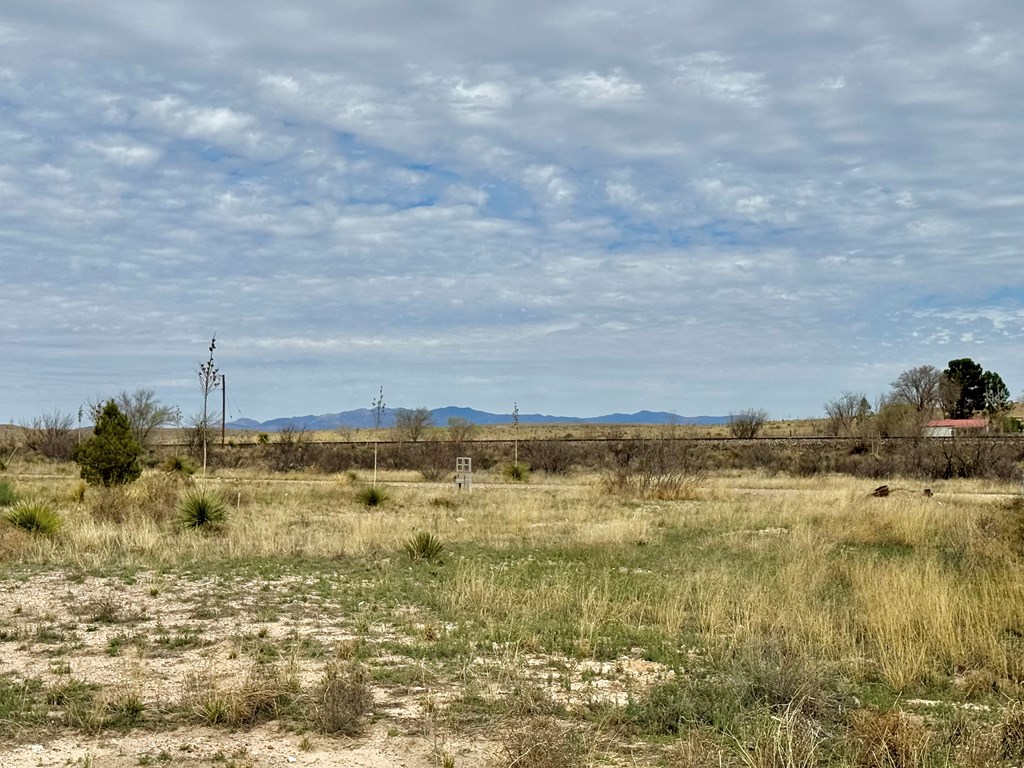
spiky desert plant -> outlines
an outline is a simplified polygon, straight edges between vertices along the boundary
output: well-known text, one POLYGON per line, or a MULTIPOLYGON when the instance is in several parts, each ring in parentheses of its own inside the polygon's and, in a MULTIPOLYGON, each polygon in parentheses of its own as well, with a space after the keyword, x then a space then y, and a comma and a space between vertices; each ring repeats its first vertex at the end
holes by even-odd
POLYGON ((385 488, 373 485, 359 490, 356 495, 356 500, 365 506, 370 507, 375 507, 383 504, 390 498, 390 494, 385 488))
POLYGON ((62 528, 63 521, 59 514, 46 502, 24 500, 13 505, 4 516, 6 522, 34 534, 49 536, 55 535, 62 528))
POLYGON ((528 482, 530 474, 530 468, 526 464, 518 462, 514 462, 505 466, 503 473, 506 478, 515 482, 528 482))
POLYGON ((444 548, 443 542, 435 535, 426 531, 421 531, 404 543, 404 548, 410 559, 431 562, 438 560, 444 548))
POLYGON ((226 523, 228 515, 228 506, 221 496, 204 488, 193 490, 185 494, 177 506, 177 518, 181 527, 190 530, 215 530, 221 527, 226 523))
POLYGON ((180 455, 174 455, 167 458, 161 465, 162 469, 169 474, 176 474, 185 477, 190 477, 195 473, 197 468, 188 457, 180 455))

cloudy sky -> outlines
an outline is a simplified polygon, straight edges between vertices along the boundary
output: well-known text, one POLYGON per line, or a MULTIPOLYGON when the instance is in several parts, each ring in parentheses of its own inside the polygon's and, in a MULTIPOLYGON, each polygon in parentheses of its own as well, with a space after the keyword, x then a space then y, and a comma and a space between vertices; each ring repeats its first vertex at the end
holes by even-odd
POLYGON ((762 406, 774 417, 821 415, 823 403, 848 388, 876 396, 905 368, 968 356, 1001 375, 1016 398, 1024 387, 1024 10, 1020 0, 893 0, 868 4, 821 0, 718 1, 502 0, 223 2, 219 0, 4 0, 0 14, 0 421, 19 421, 128 389, 147 387, 188 414, 202 408, 195 371, 215 331, 218 365, 227 376, 229 415, 258 419, 368 407, 382 385, 389 406, 465 405, 488 410, 590 415, 650 408, 696 416, 762 406))

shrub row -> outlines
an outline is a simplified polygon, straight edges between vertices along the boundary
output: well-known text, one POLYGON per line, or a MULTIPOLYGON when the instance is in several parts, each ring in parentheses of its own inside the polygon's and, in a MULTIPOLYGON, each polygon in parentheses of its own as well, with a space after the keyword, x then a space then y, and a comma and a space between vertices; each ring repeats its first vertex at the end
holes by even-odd
MULTIPOLYGON (((519 462, 534 471, 563 475, 576 471, 610 473, 614 477, 631 465, 645 471, 657 467, 660 475, 683 474, 688 478, 709 470, 750 469, 801 476, 836 473, 868 478, 906 477, 924 479, 974 478, 1014 481, 1021 478, 1024 439, 942 438, 856 440, 823 438, 812 440, 763 439, 718 441, 641 439, 611 441, 533 440, 519 442, 519 462)), ((211 451, 210 466, 228 468, 245 466, 277 472, 308 469, 331 473, 373 468, 373 445, 365 443, 317 443, 294 438, 288 442, 259 445, 218 446, 211 451)), ((512 442, 483 442, 459 444, 438 439, 412 443, 379 443, 378 468, 388 470, 416 470, 432 482, 452 476, 457 456, 470 456, 477 471, 510 464, 513 458, 512 442)))

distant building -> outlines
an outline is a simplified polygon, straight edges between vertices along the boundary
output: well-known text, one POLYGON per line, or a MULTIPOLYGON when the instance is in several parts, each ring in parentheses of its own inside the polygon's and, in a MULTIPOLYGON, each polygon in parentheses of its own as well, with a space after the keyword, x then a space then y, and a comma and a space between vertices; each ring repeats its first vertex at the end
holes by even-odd
POLYGON ((927 437, 951 437, 959 435, 966 435, 983 433, 988 431, 988 420, 984 418, 974 418, 970 419, 946 419, 930 421, 924 426, 923 435, 927 437))

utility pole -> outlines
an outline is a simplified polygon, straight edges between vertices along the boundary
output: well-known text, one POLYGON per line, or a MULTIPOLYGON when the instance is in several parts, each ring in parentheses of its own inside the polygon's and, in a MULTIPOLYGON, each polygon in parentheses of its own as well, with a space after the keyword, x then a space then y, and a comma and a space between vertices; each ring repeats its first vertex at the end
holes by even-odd
POLYGON ((221 376, 222 404, 222 413, 221 436, 222 446, 225 446, 226 422, 226 375, 222 373, 221 376))

